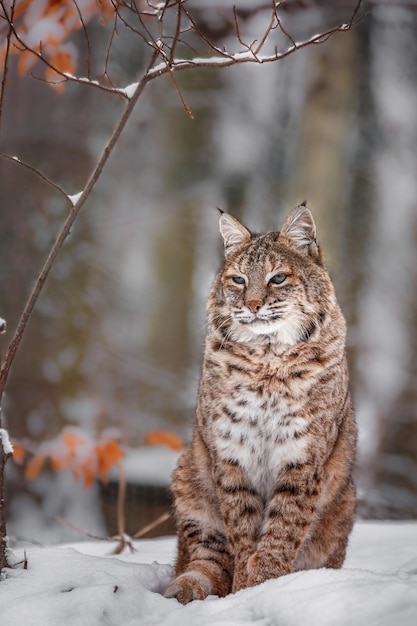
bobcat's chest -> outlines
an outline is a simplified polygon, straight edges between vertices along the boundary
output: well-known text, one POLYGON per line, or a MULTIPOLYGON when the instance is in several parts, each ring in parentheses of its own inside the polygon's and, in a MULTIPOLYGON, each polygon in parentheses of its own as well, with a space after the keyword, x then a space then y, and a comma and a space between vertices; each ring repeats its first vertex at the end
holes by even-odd
POLYGON ((279 396, 266 391, 245 389, 237 399, 227 398, 222 405, 222 414, 214 423, 216 448, 221 459, 237 461, 246 472, 250 481, 259 493, 266 497, 273 488, 281 471, 289 464, 304 462, 307 444, 306 427, 306 420, 298 415, 295 407, 285 403, 279 396))

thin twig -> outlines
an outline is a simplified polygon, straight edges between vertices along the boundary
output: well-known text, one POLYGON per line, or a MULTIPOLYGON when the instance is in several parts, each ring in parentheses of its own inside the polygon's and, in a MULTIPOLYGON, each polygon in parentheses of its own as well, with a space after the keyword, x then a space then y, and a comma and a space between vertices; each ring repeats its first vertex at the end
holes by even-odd
POLYGON ((276 5, 275 8, 275 12, 277 23, 281 31, 290 41, 293 46, 297 46, 295 41, 291 35, 284 27, 278 12, 278 5, 276 5))
POLYGON ((91 46, 89 37, 86 25, 84 21, 82 13, 80 9, 76 0, 72 0, 77 10, 84 34, 86 42, 87 48, 87 76, 90 80, 91 76, 91 46))
POLYGON ((100 541, 111 542, 117 542, 118 544, 112 554, 120 554, 126 546, 132 551, 134 551, 134 547, 132 541, 140 538, 169 519, 170 515, 167 511, 155 520, 144 527, 132 537, 125 534, 119 534, 111 536, 102 536, 96 535, 85 530, 59 516, 54 517, 56 520, 71 529, 89 538, 100 541))
POLYGON ((182 5, 181 0, 177 0, 177 9, 176 24, 175 31, 172 42, 169 58, 169 64, 171 65, 174 59, 175 52, 176 46, 179 40, 181 32, 182 14, 182 5))
POLYGON ((183 7, 184 12, 192 26, 192 30, 196 31, 201 39, 217 54, 229 58, 232 56, 224 49, 222 50, 221 48, 213 43, 198 27, 195 21, 187 9, 183 7))
POLYGON ((120 462, 118 465, 119 479, 118 491, 117 506, 117 523, 118 533, 120 537, 124 536, 125 532, 125 515, 124 511, 126 496, 126 479, 122 464, 120 462))
MULTIPOLYGON (((120 12, 118 8, 115 0, 110 0, 117 13, 118 19, 122 22, 124 26, 135 34, 139 36, 146 45, 150 45, 149 44, 148 40, 144 37, 143 33, 130 24, 124 17, 120 12)), ((130 7, 127 7, 137 16, 138 16, 138 12, 130 7)), ((150 13, 145 13, 145 15, 155 15, 150 13)))
POLYGON ((64 196, 67 202, 70 202, 68 195, 61 187, 50 179, 38 169, 23 161, 19 158, 15 156, 11 156, 4 153, 0 153, 0 158, 3 158, 23 167, 34 173, 43 180, 50 186, 56 190, 62 195, 64 196))
POLYGON ((108 67, 110 56, 112 46, 114 38, 117 33, 117 21, 119 16, 117 6, 112 0, 112 4, 115 11, 114 22, 113 26, 108 45, 107 46, 104 64, 103 76, 105 76, 110 80, 108 72, 108 67))
POLYGON ((158 518, 138 531, 132 538, 137 539, 142 537, 149 532, 166 521, 170 518, 170 514, 171 513, 167 512, 163 514, 158 518))
POLYGON ((111 541, 111 537, 104 537, 96 535, 84 530, 70 522, 59 516, 54 517, 56 520, 69 528, 78 532, 89 538, 102 541, 111 541))
MULTIPOLYGON (((185 110, 191 119, 194 119, 192 112, 187 104, 171 68, 172 63, 171 59, 174 59, 175 51, 178 44, 180 32, 180 28, 178 28, 178 21, 177 24, 176 32, 172 40, 169 57, 164 50, 164 37, 163 24, 159 15, 158 18, 159 22, 158 27, 159 33, 157 41, 143 20, 141 16, 138 17, 144 30, 148 37, 148 45, 151 45, 154 49, 162 58, 168 71, 174 87, 185 110)), ((168 3, 166 3, 164 8, 161 10, 161 14, 163 14, 168 3)), ((179 22, 181 22, 181 17, 179 17, 179 22)))
MULTIPOLYGON (((0 131, 1 133, 1 128, 3 109, 5 91, 7 79, 8 71, 8 65, 12 32, 13 34, 13 30, 9 22, 6 42, 6 46, 4 63, 3 74, 1 85, 0 100, 0 131)), ((10 22, 13 22, 14 16, 15 4, 16 0, 13 0, 11 5, 10 12, 10 22)), ((6 10, 3 0, 0 3, 6 18, 7 16, 6 10)))
POLYGON ((274 25, 276 25, 275 5, 275 1, 272 0, 272 9, 270 18, 269 23, 254 52, 255 56, 258 56, 267 40, 272 30, 274 30, 274 25))

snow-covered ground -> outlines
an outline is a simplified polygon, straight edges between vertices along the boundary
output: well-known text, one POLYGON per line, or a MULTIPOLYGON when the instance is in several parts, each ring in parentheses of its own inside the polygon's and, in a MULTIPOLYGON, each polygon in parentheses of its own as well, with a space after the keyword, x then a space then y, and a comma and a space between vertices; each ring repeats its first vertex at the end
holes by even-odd
MULTIPOLYGON (((174 599, 166 599, 160 594, 170 579, 175 552, 175 541, 173 537, 135 542, 135 553, 126 552, 119 556, 109 556, 110 544, 103 542, 74 544, 66 546, 27 549, 27 570, 21 564, 6 572, 0 584, 0 624, 15 626, 92 626, 100 624, 108 626, 197 626, 201 625, 232 626, 255 624, 259 626, 328 626, 415 626, 417 622, 417 523, 358 522, 352 533, 347 560, 342 570, 317 570, 292 574, 220 599, 213 597, 182 606, 174 599)), ((17 562, 24 559, 23 549, 12 553, 17 562)))

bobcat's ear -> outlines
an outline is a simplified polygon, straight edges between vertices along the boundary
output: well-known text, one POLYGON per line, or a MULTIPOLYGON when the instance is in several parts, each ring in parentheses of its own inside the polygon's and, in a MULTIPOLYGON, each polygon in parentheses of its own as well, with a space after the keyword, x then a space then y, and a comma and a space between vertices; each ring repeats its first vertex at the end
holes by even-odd
POLYGON ((311 213, 304 203, 293 209, 288 215, 280 232, 280 237, 285 237, 290 246, 294 249, 315 259, 319 264, 323 264, 322 254, 316 238, 316 227, 311 213))
POLYGON ((235 250, 239 246, 249 241, 251 237, 250 231, 243 226, 238 220, 229 214, 221 211, 219 222, 219 227, 224 243, 226 256, 235 250))

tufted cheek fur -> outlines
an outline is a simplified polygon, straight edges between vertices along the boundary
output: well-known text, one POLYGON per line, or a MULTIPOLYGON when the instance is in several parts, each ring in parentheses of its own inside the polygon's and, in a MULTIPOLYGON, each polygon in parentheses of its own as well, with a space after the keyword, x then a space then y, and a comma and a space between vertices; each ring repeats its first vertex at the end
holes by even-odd
POLYGON ((178 535, 178 554, 175 579, 167 588, 166 595, 185 603, 212 594, 223 595, 301 569, 320 567, 341 567, 354 517, 355 494, 352 476, 356 443, 356 427, 350 399, 345 348, 345 321, 338 305, 330 278, 325 270, 312 215, 302 204, 291 212, 279 232, 253 234, 229 214, 221 214, 220 229, 225 245, 225 262, 214 282, 208 298, 208 325, 193 439, 181 457, 173 476, 172 488, 178 535))

